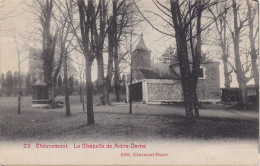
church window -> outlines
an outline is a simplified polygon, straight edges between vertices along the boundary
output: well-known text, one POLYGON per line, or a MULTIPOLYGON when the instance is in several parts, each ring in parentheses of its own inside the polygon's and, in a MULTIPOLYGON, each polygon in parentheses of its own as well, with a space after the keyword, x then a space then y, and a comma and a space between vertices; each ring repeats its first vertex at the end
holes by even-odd
POLYGON ((198 78, 201 79, 205 79, 206 76, 205 73, 206 68, 204 67, 202 67, 201 69, 200 67, 199 74, 198 78))

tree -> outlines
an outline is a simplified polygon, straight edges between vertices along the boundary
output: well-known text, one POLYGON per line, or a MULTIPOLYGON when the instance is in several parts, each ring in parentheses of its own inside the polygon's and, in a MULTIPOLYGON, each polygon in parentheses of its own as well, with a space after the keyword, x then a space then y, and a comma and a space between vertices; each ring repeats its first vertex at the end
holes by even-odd
POLYGON ((173 60, 175 63, 179 63, 177 62, 178 60, 175 53, 174 48, 171 46, 167 48, 159 59, 162 63, 171 63, 173 60))
POLYGON ((100 90, 100 100, 102 105, 104 105, 108 104, 108 102, 106 98, 106 84, 104 76, 104 61, 103 56, 104 42, 106 37, 107 31, 107 5, 105 1, 106 0, 99 0, 97 8, 97 12, 99 9, 99 16, 93 23, 93 34, 95 47, 95 52, 97 62, 98 70, 98 83, 100 90))
POLYGON ((6 90, 6 94, 7 96, 11 96, 13 93, 13 76, 11 71, 9 70, 8 72, 7 70, 6 77, 5 81, 4 86, 6 90))
POLYGON ((70 116, 71 114, 69 97, 70 93, 69 92, 68 70, 68 61, 69 53, 74 49, 70 49, 74 37, 73 33, 69 33, 71 32, 70 23, 70 21, 73 17, 73 6, 71 1, 68 3, 66 0, 66 5, 60 1, 59 2, 58 4, 55 2, 60 12, 60 17, 55 19, 58 23, 58 28, 59 26, 61 30, 59 31, 60 51, 60 59, 57 70, 55 71, 57 71, 54 76, 56 76, 57 77, 59 69, 60 70, 62 62, 64 63, 63 67, 64 71, 64 84, 66 112, 66 116, 70 116))
POLYGON ((106 87, 106 99, 109 103, 109 95, 111 86, 111 82, 113 74, 112 75, 113 67, 113 63, 114 51, 115 43, 114 45, 116 38, 115 32, 117 29, 116 23, 117 13, 117 3, 120 1, 114 1, 116 0, 112 1, 112 13, 110 21, 110 26, 108 30, 108 62, 107 71, 106 82, 107 86, 106 87))
POLYGON ((250 43, 250 53, 252 64, 252 69, 253 77, 255 82, 255 86, 257 99, 257 104, 259 100, 259 77, 258 60, 258 52, 259 54, 258 47, 257 49, 255 43, 259 43, 257 42, 257 38, 259 29, 259 27, 257 23, 257 27, 255 30, 254 24, 254 20, 257 15, 258 11, 258 5, 256 5, 253 7, 254 5, 248 0, 247 1, 247 5, 248 11, 247 15, 248 19, 249 35, 248 35, 250 43))
POLYGON ((198 110, 197 95, 196 90, 200 65, 201 53, 201 19, 203 8, 205 9, 206 2, 197 1, 192 4, 189 0, 186 5, 188 6, 185 13, 181 14, 181 6, 178 0, 171 0, 171 7, 172 19, 175 32, 175 36, 177 48, 178 61, 180 67, 181 81, 183 89, 186 114, 187 118, 190 119, 193 117, 193 109, 197 117, 198 115, 199 117, 198 110), (192 71, 190 71, 190 68, 188 54, 188 41, 189 41, 191 47, 195 46, 195 51, 191 48, 193 62, 192 67, 192 71), (196 46, 194 43, 192 40, 193 36, 191 28, 193 28, 192 23, 195 19, 196 23, 196 32, 195 37, 197 40, 196 46), (188 39, 187 33, 189 33, 189 40, 188 39))
POLYGON ((74 90, 74 77, 72 76, 69 77, 69 82, 70 94, 72 94, 74 90))
POLYGON ((79 85, 79 80, 77 78, 74 83, 75 87, 78 87, 79 85))
POLYGON ((41 33, 42 41, 42 53, 40 59, 43 63, 42 68, 44 75, 44 80, 48 86, 49 90, 49 99, 52 103, 52 106, 55 107, 56 106, 55 99, 56 93, 55 95, 57 81, 56 81, 61 69, 66 50, 69 46, 72 41, 73 36, 70 36, 69 13, 73 15, 72 10, 71 2, 68 6, 68 11, 65 5, 61 1, 47 0, 34 0, 35 4, 31 9, 33 14, 37 15, 37 21, 39 21, 42 28, 38 28, 41 33), (56 7, 60 10, 57 10, 53 7, 56 7))
POLYGON ((20 66, 21 64, 26 58, 22 61, 19 59, 21 59, 21 55, 24 50, 22 49, 26 48, 27 43, 26 42, 22 42, 24 43, 23 45, 19 45, 18 42, 15 30, 14 31, 13 37, 15 44, 15 46, 17 54, 17 56, 18 70, 19 71, 14 73, 14 82, 13 87, 14 85, 14 92, 16 96, 17 94, 17 85, 18 87, 18 114, 21 114, 21 103, 22 90, 21 88, 23 79, 22 81, 22 79, 20 66))
POLYGON ((60 74, 58 77, 58 87, 61 88, 62 88, 62 78, 60 74))
POLYGON ((12 15, 21 4, 23 1, 24 0, 20 0, 20 1, 17 6, 15 6, 10 10, 11 9, 7 10, 3 9, 7 7, 6 3, 7 5, 8 3, 9 2, 5 0, 1 0, 0 3, 1 4, 0 7, 1 14, 0 19, 0 21, 7 19, 11 17, 13 17, 13 15, 12 15))
POLYGON ((253 77, 247 77, 246 75, 250 70, 248 63, 248 58, 244 65, 241 60, 241 53, 240 44, 241 40, 242 30, 246 25, 244 24, 247 22, 248 18, 247 16, 245 17, 241 17, 239 14, 240 9, 240 5, 235 1, 237 0, 232 0, 233 18, 233 32, 231 29, 232 38, 234 47, 235 65, 235 71, 239 87, 240 93, 240 104, 241 108, 246 109, 247 105, 247 97, 246 86, 247 82, 253 77))
POLYGON ((110 21, 111 26, 109 28, 108 38, 109 56, 108 64, 107 79, 106 77, 107 83, 107 97, 109 102, 109 92, 111 84, 112 72, 113 67, 113 62, 114 60, 115 71, 114 75, 115 81, 115 91, 116 101, 120 101, 120 95, 119 76, 119 49, 119 43, 123 30, 124 27, 126 27, 128 19, 125 19, 127 10, 125 2, 125 0, 121 1, 113 0, 112 3, 112 10, 111 23, 110 21))
POLYGON ((70 23, 73 32, 84 55, 86 68, 85 67, 86 83, 86 90, 87 110, 87 124, 89 125, 94 124, 93 100, 93 87, 91 75, 91 68, 93 63, 95 50, 94 35, 94 23, 96 20, 96 13, 93 0, 88 0, 87 6, 84 0, 77 0, 78 9, 79 15, 79 21, 80 21, 79 25, 81 33, 81 37, 78 36, 75 26, 74 27, 72 19, 70 16, 70 23))
POLYGON ((2 73, 0 79, 0 88, 1 86, 0 92, 0 96, 4 95, 4 87, 5 77, 4 73, 2 73))
POLYGON ((124 94, 125 94, 126 90, 126 77, 124 73, 122 76, 122 88, 120 89, 122 89, 121 93, 124 94))
POLYGON ((4 73, 2 73, 0 79, 0 85, 2 86, 5 79, 5 77, 4 73))
MULTIPOLYGON (((129 63, 125 63, 128 65, 121 65, 126 62, 126 56, 128 55, 129 51, 127 48, 125 53, 121 53, 122 49, 120 51, 120 46, 122 46, 122 40, 126 40, 128 35, 132 33, 127 31, 129 31, 129 27, 133 27, 140 26, 140 24, 143 20, 138 16, 138 12, 137 11, 134 7, 135 7, 133 1, 124 0, 120 1, 115 0, 113 1, 112 2, 112 13, 109 30, 108 36, 109 46, 108 44, 109 50, 109 60, 108 65, 107 82, 111 81, 112 76, 111 72, 113 69, 113 62, 114 64, 114 80, 115 84, 114 89, 116 100, 116 101, 120 101, 120 74, 125 68, 129 67, 129 63), (135 14, 135 16, 132 15, 135 14)), ((110 87, 108 87, 109 91, 110 87)))
POLYGON ((68 75, 67 68, 68 70, 67 63, 67 53, 65 53, 64 62, 63 61, 64 76, 64 84, 65 98, 66 112, 66 116, 70 116, 71 114, 70 106, 69 97, 69 86, 68 75))
POLYGON ((79 80, 77 78, 74 83, 75 90, 78 96, 79 86, 79 80))
POLYGON ((79 50, 78 52, 77 50, 76 54, 76 58, 77 62, 76 60, 77 68, 77 72, 79 79, 79 91, 80 99, 80 103, 82 103, 83 112, 85 112, 84 99, 84 90, 83 92, 84 80, 83 82, 84 78, 84 68, 85 66, 84 61, 83 59, 83 64, 80 63, 82 63, 82 59, 81 59, 82 57, 78 55, 79 50))
POLYGON ((13 95, 15 96, 20 95, 18 93, 19 89, 20 79, 19 81, 20 77, 19 75, 20 75, 16 70, 13 75, 13 95))
POLYGON ((176 42, 176 51, 178 59, 178 65, 180 69, 181 81, 184 98, 185 108, 187 120, 190 122, 193 121, 194 115, 199 116, 198 105, 197 93, 196 91, 199 73, 202 56, 201 45, 202 47, 202 31, 206 29, 209 25, 202 26, 201 20, 203 11, 204 11, 211 6, 216 5, 217 1, 206 0, 196 1, 187 0, 185 1, 179 2, 179 0, 170 0, 170 7, 168 7, 157 0, 153 0, 154 3, 160 11, 164 14, 165 18, 160 15, 156 13, 150 12, 155 15, 161 19, 167 24, 167 31, 159 29, 155 26, 140 12, 145 20, 155 29, 165 35, 170 37, 174 37, 176 42), (191 57, 189 57, 189 49, 191 53, 191 57), (171 33, 173 29, 175 33, 171 33))
POLYGON ((25 81, 25 93, 26 95, 30 95, 31 93, 32 82, 32 78, 30 73, 27 73, 25 81))
MULTIPOLYGON (((48 86, 49 92, 49 98, 52 103, 52 107, 55 108, 56 104, 55 103, 55 83, 57 79, 58 78, 55 78, 57 72, 55 72, 54 66, 56 43, 57 42, 58 30, 53 34, 52 35, 51 23, 53 12, 53 0, 46 0, 45 2, 40 0, 35 0, 36 3, 39 11, 37 11, 38 19, 39 19, 41 24, 42 40, 42 54, 41 58, 43 62, 43 66, 44 80, 48 86)), ((56 71, 60 69, 58 67, 56 71)), ((61 58, 60 61, 62 60, 61 58)))
POLYGON ((228 61, 229 55, 230 37, 227 33, 227 25, 228 9, 232 6, 228 6, 226 2, 225 3, 218 5, 216 5, 216 9, 213 11, 209 8, 210 13, 212 14, 214 20, 216 20, 215 23, 216 31, 218 36, 216 40, 217 40, 217 43, 220 47, 222 51, 222 55, 221 58, 223 63, 224 69, 224 79, 225 77, 224 84, 225 88, 230 88, 230 85, 232 81, 231 72, 232 74, 233 70, 229 70, 228 67, 229 62, 228 61), (220 15, 220 16, 218 19, 217 16, 220 15), (220 14, 223 13, 225 14, 220 14))

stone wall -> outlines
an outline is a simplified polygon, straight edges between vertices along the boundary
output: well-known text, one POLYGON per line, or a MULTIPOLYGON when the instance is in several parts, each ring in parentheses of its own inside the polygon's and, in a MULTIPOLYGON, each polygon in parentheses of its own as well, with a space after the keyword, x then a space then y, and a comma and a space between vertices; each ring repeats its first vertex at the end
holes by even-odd
MULTIPOLYGON (((167 102, 176 101, 183 101, 183 95, 182 88, 181 84, 179 80, 167 79, 145 79, 138 82, 142 82, 142 89, 143 101, 148 104, 155 103, 167 102)), ((219 63, 214 62, 214 63, 207 64, 207 65, 203 67, 205 70, 205 77, 198 80, 198 84, 197 88, 198 98, 201 102, 202 101, 221 100, 220 78, 219 69, 219 63)), ((127 98, 128 96, 128 92, 129 90, 127 86, 127 88, 127 98)), ((136 83, 136 81, 133 82, 136 83)))
MULTIPOLYGON (((183 96, 182 87, 180 81, 176 80, 172 80, 166 79, 165 80, 161 79, 155 80, 157 79, 147 79, 146 81, 147 87, 144 89, 147 89, 147 97, 149 102, 158 101, 178 101, 183 100, 183 96)), ((198 84, 197 88, 198 98, 201 101, 220 100, 221 96, 220 83, 219 64, 218 62, 214 62, 206 65, 203 67, 205 71, 205 77, 201 79, 198 80, 198 84)))
POLYGON ((160 79, 162 80, 147 80, 147 94, 148 100, 149 102, 153 102, 158 101, 158 102, 165 101, 179 101, 183 100, 182 88, 180 82, 176 80, 164 80, 160 79))

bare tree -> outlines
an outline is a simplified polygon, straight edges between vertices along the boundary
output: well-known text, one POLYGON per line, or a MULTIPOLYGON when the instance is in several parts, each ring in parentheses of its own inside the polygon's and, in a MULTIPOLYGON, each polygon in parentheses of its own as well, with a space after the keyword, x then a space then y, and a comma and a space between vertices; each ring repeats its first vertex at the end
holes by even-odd
MULTIPOLYGON (((73 35, 70 35, 69 17, 68 12, 66 7, 61 1, 47 0, 34 0, 32 6, 30 4, 26 4, 31 8, 31 13, 37 17, 36 21, 40 23, 41 27, 35 29, 39 30, 40 34, 42 38, 42 55, 38 58, 42 63, 42 68, 44 75, 44 80, 48 86, 49 90, 49 99, 52 103, 52 107, 55 108, 56 106, 55 98, 56 94, 55 95, 56 88, 57 78, 61 70, 62 65, 65 53, 71 43, 72 39, 73 35), (56 7, 60 10, 54 10, 54 7, 56 7), (56 6, 53 5, 56 4, 56 6)), ((68 10, 72 10, 71 7, 68 10)))
POLYGON ((66 50, 63 62, 64 76, 64 86, 65 98, 66 112, 66 116, 71 116, 70 104, 69 99, 69 88, 68 75, 67 68, 68 70, 67 63, 67 50, 66 50))
POLYGON ((21 114, 21 102, 22 92, 21 87, 22 83, 21 72, 20 66, 23 61, 21 61, 21 55, 24 50, 23 50, 25 47, 27 43, 25 41, 23 45, 19 47, 18 44, 17 38, 15 30, 14 29, 13 39, 14 37, 16 52, 17 52, 18 72, 18 114, 21 114))
POLYGON ((248 19, 249 34, 250 46, 250 53, 252 64, 252 70, 255 83, 256 94, 257 98, 257 103, 259 100, 259 77, 258 60, 258 53, 259 53, 258 49, 255 44, 258 43, 257 40, 257 39, 259 28, 258 24, 256 24, 257 26, 255 30, 254 21, 255 23, 255 17, 257 17, 258 13, 258 2, 257 5, 251 3, 251 1, 247 0, 247 5, 248 11, 247 15, 248 19))
POLYGON ((222 56, 221 57, 224 67, 224 81, 225 88, 230 88, 230 85, 232 81, 231 72, 232 74, 233 70, 230 70, 228 66, 229 51, 230 41, 230 36, 228 36, 227 31, 227 25, 228 9, 232 6, 228 6, 227 2, 220 4, 215 6, 215 10, 214 11, 209 8, 209 10, 212 15, 214 20, 216 20, 215 23, 216 30, 217 34, 217 43, 220 47, 222 52, 222 56), (221 14, 221 16, 217 19, 217 16, 220 15, 221 14), (220 13, 224 13, 225 14, 222 14, 220 13))
POLYGON ((129 11, 129 6, 133 6, 133 3, 126 4, 126 0, 120 0, 122 1, 114 0, 112 2, 112 13, 110 18, 105 18, 110 16, 108 16, 108 11, 109 3, 105 3, 105 1, 100 0, 98 6, 100 13, 98 18, 99 20, 99 33, 95 30, 96 37, 97 53, 96 53, 98 68, 98 77, 99 77, 98 81, 100 86, 101 94, 101 104, 109 104, 109 91, 111 83, 113 64, 114 61, 114 69, 115 87, 116 101, 120 101, 120 90, 119 79, 120 75, 119 70, 119 44, 123 32, 123 28, 127 27, 128 19, 126 16, 129 11), (107 76, 104 80, 104 71, 103 54, 104 42, 107 32, 108 34, 108 54, 109 52, 107 76))
POLYGON ((56 81, 57 77, 61 68, 62 62, 65 64, 63 64, 64 74, 64 82, 65 86, 64 87, 65 95, 66 115, 66 116, 70 116, 71 114, 69 96, 69 91, 68 86, 69 88, 68 77, 68 66, 67 62, 69 51, 70 53, 73 49, 72 48, 70 52, 69 50, 69 46, 70 47, 74 37, 73 33, 70 33, 70 23, 69 25, 70 20, 73 16, 73 5, 71 0, 69 4, 67 3, 68 8, 60 1, 56 2, 55 3, 59 10, 59 14, 55 14, 59 16, 54 16, 55 21, 59 30, 59 42, 60 54, 58 63, 57 68, 53 76, 56 81))
POLYGON ((241 52, 240 45, 242 32, 246 25, 247 19, 248 21, 248 16, 245 15, 244 17, 241 16, 239 12, 240 11, 242 10, 240 4, 238 4, 236 0, 232 0, 233 18, 233 31, 231 30, 232 37, 234 46, 235 66, 235 71, 237 78, 238 83, 240 92, 240 107, 246 109, 247 105, 247 98, 246 85, 248 81, 252 78, 252 76, 248 77, 246 75, 250 70, 250 68, 248 64, 248 59, 245 63, 246 65, 243 64, 241 60, 241 52))
POLYGON ((7 12, 3 12, 4 10, 2 9, 6 8, 6 7, 8 3, 8 1, 6 0, 1 0, 0 3, 0 10, 1 12, 0 21, 3 20, 7 19, 11 17, 14 17, 14 15, 12 15, 16 10, 23 2, 23 0, 19 0, 21 1, 17 4, 19 5, 14 6, 12 9, 13 10, 8 10, 7 12))
POLYGON ((115 87, 114 86, 115 97, 116 101, 120 101, 120 74, 125 68, 129 67, 129 62, 126 62, 126 59, 129 52, 129 48, 124 47, 126 48, 124 53, 120 53, 120 46, 124 44, 121 41, 126 40, 126 36, 130 34, 131 36, 131 32, 129 32, 129 28, 137 27, 137 25, 139 26, 142 21, 141 17, 138 17, 138 12, 135 8, 133 1, 123 0, 119 1, 117 0, 113 0, 112 3, 112 15, 110 20, 110 24, 108 36, 109 45, 108 43, 109 57, 107 81, 110 82, 112 77, 111 71, 113 70, 115 87), (112 61, 114 64, 114 71, 112 65, 113 67, 112 61), (135 14, 136 16, 134 17, 131 15, 135 14), (127 65, 122 65, 122 64, 126 64, 127 65))
POLYGON ((51 101, 53 109, 55 106, 55 83, 56 81, 54 77, 55 69, 58 73, 59 68, 55 68, 55 53, 57 41, 58 33, 58 29, 54 30, 53 25, 52 27, 53 6, 53 0, 34 0, 32 4, 27 4, 31 11, 30 12, 36 16, 36 23, 40 23, 40 27, 36 29, 39 30, 42 40, 42 48, 41 55, 39 55, 40 62, 41 60, 42 62, 42 67, 44 79, 47 85, 49 90, 48 92, 49 100, 51 101))
POLYGON ((193 111, 197 117, 199 115, 197 94, 196 90, 198 78, 202 56, 201 50, 202 42, 202 31, 206 30, 215 20, 207 25, 202 26, 201 20, 203 11, 216 4, 217 4, 217 1, 205 0, 197 1, 185 0, 187 1, 172 0, 169 2, 169 6, 163 4, 157 0, 153 0, 154 3, 160 11, 165 17, 154 12, 150 12, 162 20, 167 24, 167 29, 163 30, 159 28, 154 25, 142 14, 144 18, 153 28, 165 35, 170 37, 174 37, 176 41, 177 54, 178 60, 178 65, 180 69, 181 81, 184 97, 185 108, 186 112, 186 116, 189 121, 193 119, 193 111), (189 56, 189 50, 191 50, 191 59, 189 56), (172 32, 173 29, 175 33, 172 32), (190 62, 190 58, 192 61, 190 62))
POLYGON ((108 3, 105 2, 105 0, 99 0, 97 5, 96 7, 93 3, 93 8, 95 15, 93 15, 92 19, 93 19, 90 31, 91 35, 91 49, 97 61, 98 71, 98 83, 99 87, 100 101, 102 105, 104 105, 108 104, 108 102, 106 96, 106 82, 104 76, 104 60, 103 56, 104 42, 108 31, 107 14, 107 9, 108 3))
MULTIPOLYGON (((42 3, 39 1, 37 1, 40 6, 41 4, 41 15, 39 19, 40 19, 42 28, 42 39, 43 37, 42 44, 42 55, 44 74, 44 79, 48 86, 49 90, 49 98, 52 102, 52 106, 55 107, 55 84, 56 80, 53 76, 54 70, 54 60, 56 45, 58 34, 58 30, 53 34, 51 34, 51 21, 53 10, 52 12, 53 6, 53 0, 46 0, 46 3, 42 3)), ((56 71, 59 70, 58 67, 56 71)))
POLYGON ((99 0, 97 8, 98 16, 98 17, 94 18, 97 20, 93 22, 93 39, 95 47, 95 53, 97 61, 98 71, 98 83, 99 87, 100 101, 102 105, 104 105, 108 104, 108 102, 106 98, 106 84, 104 76, 104 60, 103 56, 104 42, 108 31, 107 16, 107 5, 109 4, 104 1, 106 0, 99 0))
POLYGON ((76 57, 77 61, 76 61, 78 68, 78 73, 80 85, 79 84, 80 88, 79 86, 80 90, 79 88, 80 100, 81 105, 82 103, 83 112, 85 112, 85 108, 84 104, 85 106, 84 97, 84 91, 82 86, 84 82, 84 70, 85 66, 84 61, 82 62, 78 54, 76 54, 76 57))
POLYGON ((107 97, 109 102, 109 92, 111 84, 113 66, 113 62, 114 62, 115 70, 114 79, 115 77, 115 91, 116 101, 120 101, 120 96, 119 77, 119 59, 118 54, 119 48, 119 41, 122 34, 122 30, 126 24, 125 22, 126 22, 125 16, 127 11, 125 7, 122 11, 123 6, 127 6, 124 4, 125 0, 120 1, 114 0, 112 2, 112 13, 109 30, 108 37, 108 48, 109 52, 107 76, 106 78, 107 84, 107 97))
POLYGON ((86 74, 86 90, 87 110, 87 124, 94 124, 93 100, 93 85, 91 75, 91 69, 95 55, 95 49, 96 49, 94 41, 94 23, 96 20, 96 15, 98 11, 95 11, 94 1, 92 0, 88 0, 87 5, 86 5, 84 0, 77 0, 78 9, 79 13, 79 21, 80 21, 79 25, 81 33, 81 37, 78 36, 75 26, 74 26, 72 18, 70 16, 70 24, 73 32, 84 55, 85 59, 86 71, 85 76, 86 74))

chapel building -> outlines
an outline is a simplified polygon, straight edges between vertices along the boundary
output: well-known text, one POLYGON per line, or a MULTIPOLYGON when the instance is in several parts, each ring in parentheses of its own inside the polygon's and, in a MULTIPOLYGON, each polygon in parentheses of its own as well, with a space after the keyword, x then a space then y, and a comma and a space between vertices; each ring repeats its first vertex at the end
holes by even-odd
MULTIPOLYGON (((180 71, 178 66, 174 67, 169 63, 151 63, 151 51, 146 47, 142 34, 141 37, 136 47, 132 53, 132 77, 133 75, 132 84, 132 100, 149 104, 161 104, 175 102, 181 102, 184 98, 180 78, 180 71)), ((201 63, 200 74, 197 87, 198 101, 207 101, 220 100, 221 96, 220 85, 219 63, 208 59, 201 63)), ((126 85, 126 93, 127 101, 129 101, 129 92, 130 82, 128 81, 126 85)))

